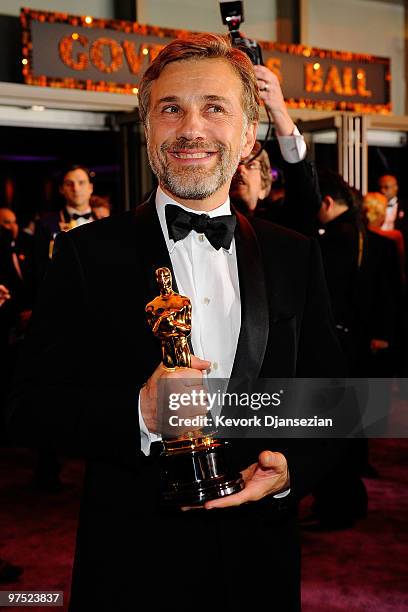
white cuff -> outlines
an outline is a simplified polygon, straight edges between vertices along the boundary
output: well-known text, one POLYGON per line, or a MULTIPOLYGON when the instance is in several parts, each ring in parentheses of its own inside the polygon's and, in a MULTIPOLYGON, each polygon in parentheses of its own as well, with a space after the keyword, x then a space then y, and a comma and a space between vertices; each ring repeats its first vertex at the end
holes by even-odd
POLYGON ((153 433, 148 430, 143 418, 141 410, 141 403, 140 394, 139 392, 138 407, 139 420, 140 436, 140 446, 141 450, 146 456, 150 456, 150 447, 151 443, 158 441, 162 439, 160 435, 153 433))
POLYGON ((288 489, 280 493, 273 495, 273 498, 280 499, 285 497, 290 494, 291 489, 289 487, 288 489))
POLYGON ((297 163, 303 160, 306 156, 307 149, 303 135, 299 131, 297 127, 295 126, 293 134, 289 136, 283 136, 277 135, 278 140, 282 156, 287 163, 297 163))

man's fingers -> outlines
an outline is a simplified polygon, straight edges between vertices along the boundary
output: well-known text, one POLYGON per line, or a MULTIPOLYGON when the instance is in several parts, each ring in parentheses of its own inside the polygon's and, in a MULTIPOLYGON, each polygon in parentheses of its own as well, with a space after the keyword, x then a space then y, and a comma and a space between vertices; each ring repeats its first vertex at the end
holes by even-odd
POLYGON ((242 476, 245 483, 245 488, 238 493, 220 499, 208 501, 205 505, 206 510, 236 506, 249 502, 257 501, 268 495, 280 491, 287 481, 287 465, 286 458, 280 453, 266 450, 261 452, 258 458, 258 463, 252 465, 242 472, 242 476))
POLYGON ((204 507, 204 505, 195 505, 193 506, 183 506, 181 507, 181 511, 185 512, 186 511, 194 510, 199 509, 203 509, 204 507))
POLYGON ((267 68, 265 66, 259 65, 254 65, 253 67, 254 71, 257 76, 262 76, 269 75, 271 71, 267 68))
POLYGON ((205 509, 209 510, 212 509, 237 506, 250 501, 254 501, 251 494, 248 490, 244 489, 243 490, 235 494, 207 502, 204 505, 205 509))
POLYGON ((263 80, 267 82, 275 82, 279 81, 278 77, 275 73, 264 66, 258 65, 254 65, 254 69, 257 79, 259 79, 263 80))
POLYGON ((207 360, 202 359, 192 354, 191 359, 191 368, 193 369, 200 370, 200 371, 209 369, 211 366, 211 362, 207 360))
POLYGON ((258 464, 261 469, 269 470, 270 469, 275 468, 279 470, 285 467, 285 463, 286 463, 285 459, 281 453, 277 453, 270 451, 266 450, 261 452, 258 458, 258 464))
POLYGON ((277 465, 277 461, 275 457, 275 453, 271 451, 262 451, 259 456, 258 459, 259 467, 266 469, 269 469, 276 466, 277 465))

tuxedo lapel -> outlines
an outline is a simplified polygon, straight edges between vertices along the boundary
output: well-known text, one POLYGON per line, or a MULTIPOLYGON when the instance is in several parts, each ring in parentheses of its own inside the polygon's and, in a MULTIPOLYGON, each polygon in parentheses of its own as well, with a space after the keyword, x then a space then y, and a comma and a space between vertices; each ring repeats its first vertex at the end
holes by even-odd
POLYGON ((237 221, 237 226, 235 234, 241 303, 241 327, 231 377, 250 382, 255 380, 259 375, 262 365, 268 340, 269 324, 268 304, 261 252, 255 232, 248 220, 241 214, 236 211, 237 221))

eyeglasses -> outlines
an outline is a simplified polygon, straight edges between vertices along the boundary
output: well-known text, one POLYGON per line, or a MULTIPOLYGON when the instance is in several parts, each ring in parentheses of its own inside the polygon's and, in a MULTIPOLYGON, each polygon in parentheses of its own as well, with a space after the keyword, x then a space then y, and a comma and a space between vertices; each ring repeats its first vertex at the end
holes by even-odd
POLYGON ((261 164, 258 162, 253 161, 255 162, 244 163, 246 162, 242 162, 238 165, 244 165, 247 170, 253 171, 257 170, 261 170, 261 164))

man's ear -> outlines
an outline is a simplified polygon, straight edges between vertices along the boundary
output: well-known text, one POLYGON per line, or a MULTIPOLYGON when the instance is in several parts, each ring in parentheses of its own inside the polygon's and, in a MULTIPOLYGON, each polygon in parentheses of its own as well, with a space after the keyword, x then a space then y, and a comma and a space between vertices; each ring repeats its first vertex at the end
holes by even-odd
POLYGON ((244 142, 242 151, 241 152, 241 159, 248 157, 251 153, 255 144, 256 140, 257 131, 258 123, 256 122, 252 122, 248 124, 246 129, 244 142))
POLYGON ((334 206, 334 201, 332 197, 328 195, 327 195, 323 198, 322 203, 322 204, 325 208, 326 212, 330 212, 333 210, 334 206))
POLYGON ((321 222, 325 224, 332 220, 333 216, 332 215, 334 207, 334 199, 329 196, 325 196, 321 202, 321 206, 318 213, 318 217, 321 222))

